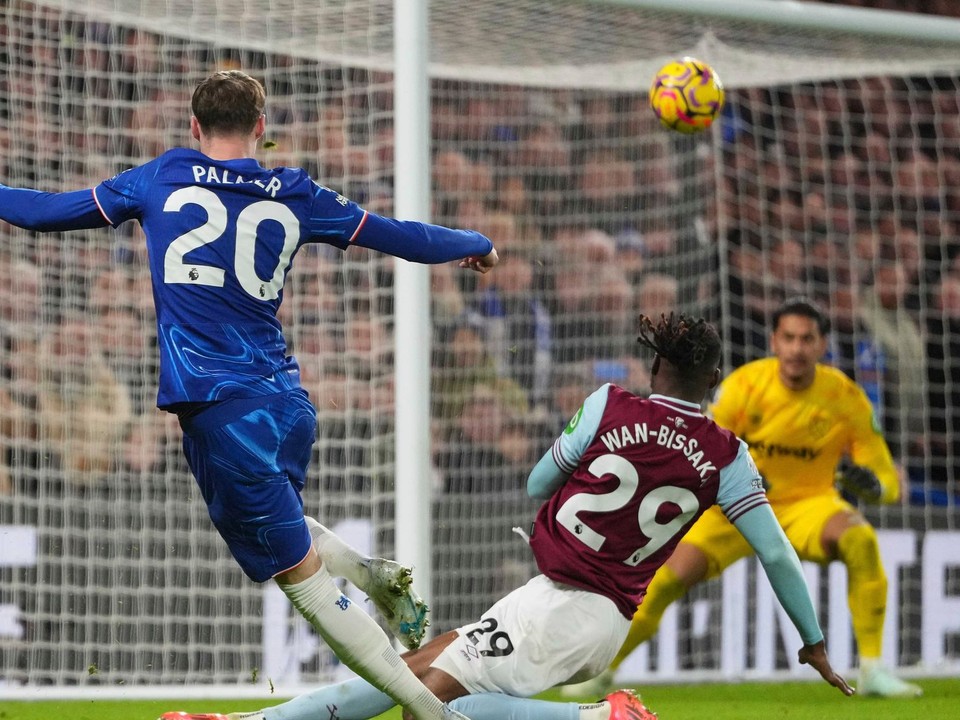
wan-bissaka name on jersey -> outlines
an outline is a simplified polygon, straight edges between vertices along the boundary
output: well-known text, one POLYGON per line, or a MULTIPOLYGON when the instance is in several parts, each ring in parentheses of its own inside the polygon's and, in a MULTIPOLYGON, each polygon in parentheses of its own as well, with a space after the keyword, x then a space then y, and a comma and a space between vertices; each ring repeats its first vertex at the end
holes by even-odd
MULTIPOLYGON (((661 396, 642 398, 612 384, 596 392, 607 395, 601 417, 595 418, 596 430, 578 458, 564 458, 560 439, 553 450, 559 468, 570 473, 569 479, 539 508, 530 543, 541 572, 555 581, 603 594, 612 599, 626 617, 632 617, 657 569, 664 563, 693 522, 718 501, 721 472, 737 459, 742 441, 704 416, 696 405, 661 396)), ((744 487, 741 499, 747 504, 766 501, 760 489, 744 487)), ((578 414, 575 421, 582 426, 584 419, 578 414)))
MULTIPOLYGON (((610 452, 618 451, 632 444, 653 442, 666 449, 680 451, 687 459, 702 479, 706 479, 710 473, 718 469, 711 460, 707 459, 698 439, 694 437, 690 437, 667 424, 650 428, 646 422, 637 422, 630 426, 626 424, 602 434, 600 439, 610 452)), ((679 427, 686 427, 687 423, 681 418, 677 417, 672 420, 679 427)))

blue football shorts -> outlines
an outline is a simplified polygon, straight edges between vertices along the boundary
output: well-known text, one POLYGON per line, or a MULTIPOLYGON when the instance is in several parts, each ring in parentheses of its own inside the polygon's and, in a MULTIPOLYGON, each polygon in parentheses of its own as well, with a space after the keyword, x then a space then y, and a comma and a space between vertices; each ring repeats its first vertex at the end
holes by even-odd
POLYGON ((218 402, 190 417, 181 416, 184 453, 206 503, 211 519, 244 572, 254 581, 263 582, 298 565, 307 556, 312 540, 304 520, 301 494, 316 432, 316 412, 304 390, 292 390, 268 396, 230 399, 218 402))

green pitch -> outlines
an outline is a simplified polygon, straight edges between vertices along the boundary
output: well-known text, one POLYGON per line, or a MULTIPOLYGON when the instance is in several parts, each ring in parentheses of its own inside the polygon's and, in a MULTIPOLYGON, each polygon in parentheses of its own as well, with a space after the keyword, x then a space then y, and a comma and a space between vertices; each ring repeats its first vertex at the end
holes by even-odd
MULTIPOLYGON (((881 717, 885 720, 948 720, 960 718, 960 679, 919 680, 926 694, 918 700, 885 700, 843 697, 838 691, 820 683, 765 683, 698 685, 653 685, 640 689, 648 706, 660 714, 661 720, 763 720, 777 718, 792 720, 876 720, 881 717)), ((31 702, 0 701, 0 720, 155 720, 161 712, 168 710, 207 711, 225 712, 255 709, 280 702, 276 697, 268 700, 152 701, 108 701, 102 700, 31 702)), ((400 712, 396 710, 381 716, 382 720, 400 720, 400 712)), ((556 695, 547 692, 542 698, 556 700, 556 695)))

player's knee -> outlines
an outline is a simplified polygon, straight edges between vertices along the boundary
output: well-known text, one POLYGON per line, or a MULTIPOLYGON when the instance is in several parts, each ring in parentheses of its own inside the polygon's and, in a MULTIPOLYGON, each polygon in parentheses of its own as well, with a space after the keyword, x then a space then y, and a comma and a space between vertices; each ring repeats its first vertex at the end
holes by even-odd
POLYGON ((657 573, 658 578, 662 572, 664 576, 664 582, 681 583, 684 592, 705 579, 709 573, 710 563, 705 553, 695 546, 687 543, 680 543, 670 558, 657 573))
POLYGON ((664 608, 683 596, 694 583, 690 584, 669 565, 664 565, 657 572, 648 589, 647 595, 640 607, 641 612, 645 609, 664 608))
POLYGON ((460 696, 466 694, 466 690, 453 678, 445 672, 433 667, 429 667, 416 674, 423 684, 438 698, 443 702, 449 702, 460 696))
POLYGON ((866 522, 848 527, 839 537, 837 543, 837 550, 840 558, 848 568, 848 572, 852 574, 866 574, 878 577, 885 577, 879 550, 879 544, 875 529, 866 522))

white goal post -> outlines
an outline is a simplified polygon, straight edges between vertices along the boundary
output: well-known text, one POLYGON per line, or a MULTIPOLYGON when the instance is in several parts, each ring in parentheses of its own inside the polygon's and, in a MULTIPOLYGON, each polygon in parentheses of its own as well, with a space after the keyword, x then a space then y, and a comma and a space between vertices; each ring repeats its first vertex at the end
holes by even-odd
MULTIPOLYGON (((266 84, 269 148, 258 158, 266 164, 303 166, 321 181, 375 211, 479 229, 495 239, 504 260, 482 280, 451 267, 413 268, 361 251, 303 250, 287 280, 281 319, 320 419, 313 462, 304 507, 364 550, 414 563, 439 633, 471 619, 535 570, 512 526, 527 526, 537 506, 523 492, 526 473, 589 391, 609 380, 642 390, 647 358, 635 354, 635 315, 679 308, 718 321, 726 343, 725 369, 764 353, 770 311, 787 293, 807 293, 835 318, 829 359, 866 386, 903 471, 907 505, 866 511, 881 532, 891 585, 884 653, 907 674, 956 673, 960 664, 957 546, 960 513, 960 20, 778 0, 511 0, 340 0, 336 1, 18 0, 0 6, 0 182, 57 191, 82 188, 190 139, 186 122, 192 86, 215 67, 243 67, 266 84), (649 81, 663 61, 688 53, 713 64, 727 87, 728 108, 709 134, 683 138, 658 126, 645 104, 649 81)), ((155 409, 156 351, 143 239, 137 228, 38 236, 4 226, 0 246, 0 698, 79 695, 287 694, 341 677, 343 669, 275 591, 247 582, 218 539, 180 453, 177 427, 155 409)), ((747 561, 672 609, 660 636, 623 666, 624 681, 797 677, 783 624, 747 561)), ((856 665, 837 568, 809 569, 839 666, 856 665)))

